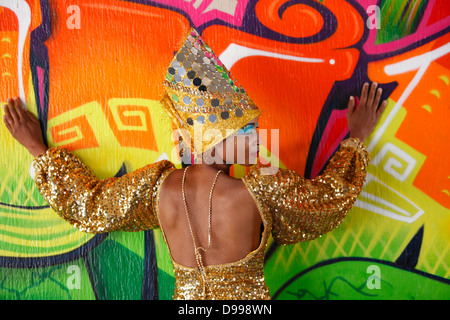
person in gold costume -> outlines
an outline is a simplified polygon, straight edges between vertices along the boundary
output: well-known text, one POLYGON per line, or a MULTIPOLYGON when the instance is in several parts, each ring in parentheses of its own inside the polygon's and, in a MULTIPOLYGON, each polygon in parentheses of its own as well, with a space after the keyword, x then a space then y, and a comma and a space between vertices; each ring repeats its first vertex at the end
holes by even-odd
POLYGON ((255 164, 260 141, 256 128, 260 111, 242 88, 196 31, 191 29, 168 69, 165 81, 165 93, 161 101, 179 131, 189 155, 191 150, 195 156, 195 163, 179 170, 168 160, 159 161, 122 176, 99 180, 69 151, 56 147, 48 149, 43 143, 38 120, 27 110, 22 109, 20 99, 9 99, 5 109, 4 123, 13 136, 35 157, 33 163, 35 183, 54 211, 81 231, 92 233, 103 233, 115 230, 138 231, 160 227, 169 250, 176 278, 173 299, 271 299, 270 294, 265 282, 263 270, 265 248, 270 235, 280 244, 293 244, 314 239, 338 226, 354 203, 362 188, 370 156, 363 143, 373 129, 386 105, 386 101, 381 102, 381 92, 376 83, 363 85, 358 107, 354 97, 349 99, 347 116, 350 137, 342 142, 323 174, 313 179, 306 179, 293 170, 279 168, 270 173, 265 166, 255 164), (230 167, 235 163, 250 166, 249 172, 241 180, 229 176, 230 167))

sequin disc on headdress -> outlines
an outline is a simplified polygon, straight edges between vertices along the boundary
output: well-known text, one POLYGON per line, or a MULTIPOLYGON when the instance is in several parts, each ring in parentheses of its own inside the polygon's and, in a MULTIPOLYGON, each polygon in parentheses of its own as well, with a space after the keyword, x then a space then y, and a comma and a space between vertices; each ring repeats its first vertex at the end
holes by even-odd
POLYGON ((164 83, 165 94, 161 102, 178 129, 184 141, 190 145, 193 152, 197 154, 203 153, 234 133, 246 124, 260 115, 260 111, 244 90, 193 27, 189 32, 182 45, 169 66, 164 83))

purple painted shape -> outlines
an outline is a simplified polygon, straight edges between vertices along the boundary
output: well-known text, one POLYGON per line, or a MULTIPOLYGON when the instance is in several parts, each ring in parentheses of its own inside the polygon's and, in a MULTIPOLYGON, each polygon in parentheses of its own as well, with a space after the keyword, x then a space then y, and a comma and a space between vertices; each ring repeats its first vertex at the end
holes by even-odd
POLYGON ((47 107, 45 100, 46 93, 45 91, 48 84, 45 83, 46 79, 46 75, 48 75, 49 65, 48 53, 47 48, 44 42, 51 36, 51 12, 48 0, 40 0, 41 24, 30 33, 30 60, 32 76, 34 81, 37 81, 37 88, 35 88, 35 96, 37 101, 39 101, 40 109, 37 115, 44 121, 42 124, 44 133, 46 130, 45 126, 47 119, 47 107))
POLYGON ((41 0, 40 3, 41 17, 42 21, 40 25, 36 29, 31 32, 30 43, 30 49, 34 54, 37 58, 43 61, 48 61, 47 49, 44 43, 51 35, 51 11, 47 0, 41 0))

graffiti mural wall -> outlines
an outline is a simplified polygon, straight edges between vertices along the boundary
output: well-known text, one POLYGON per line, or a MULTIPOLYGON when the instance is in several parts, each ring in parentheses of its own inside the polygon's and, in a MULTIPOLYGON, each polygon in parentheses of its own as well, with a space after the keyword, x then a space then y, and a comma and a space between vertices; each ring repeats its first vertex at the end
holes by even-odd
MULTIPOLYGON (((366 142, 372 158, 365 186, 355 205, 339 228, 313 241, 291 246, 280 246, 272 242, 266 252, 266 280, 274 299, 450 299, 450 161, 448 155, 450 104, 450 2, 443 0, 139 0, 133 1, 0 0, 0 100, 3 104, 9 97, 20 96, 29 110, 39 118, 46 144, 70 149, 100 178, 119 176, 165 157, 177 163, 171 124, 160 105, 166 68, 189 28, 194 25, 264 113, 259 122, 260 129, 278 129, 278 140, 265 137, 263 146, 280 164, 311 178, 321 173, 340 141, 347 136, 346 109, 348 96, 358 94, 365 81, 377 82, 384 90, 388 105, 376 129, 366 142)), ((29 172, 32 156, 12 139, 2 122, 0 132, 0 299, 171 299, 174 285, 173 270, 159 230, 134 233, 116 232, 98 235, 80 233, 54 213, 36 189, 29 172)), ((235 166, 232 174, 238 178, 245 173, 245 168, 235 166)))

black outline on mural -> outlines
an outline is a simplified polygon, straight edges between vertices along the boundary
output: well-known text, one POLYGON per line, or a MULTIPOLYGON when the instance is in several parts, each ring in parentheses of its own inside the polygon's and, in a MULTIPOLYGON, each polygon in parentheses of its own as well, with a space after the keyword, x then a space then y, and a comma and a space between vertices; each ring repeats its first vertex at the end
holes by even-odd
POLYGON ((41 257, 8 257, 0 256, 0 267, 13 268, 37 268, 53 266, 76 260, 83 257, 104 240, 105 240, 108 234, 100 234, 95 236, 87 242, 79 247, 69 252, 57 255, 41 257))

